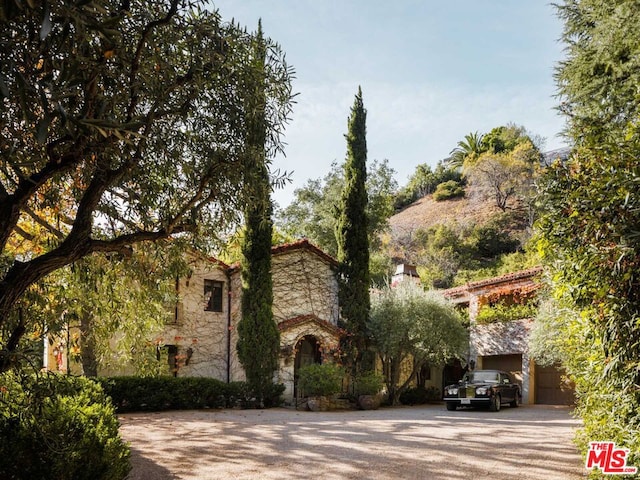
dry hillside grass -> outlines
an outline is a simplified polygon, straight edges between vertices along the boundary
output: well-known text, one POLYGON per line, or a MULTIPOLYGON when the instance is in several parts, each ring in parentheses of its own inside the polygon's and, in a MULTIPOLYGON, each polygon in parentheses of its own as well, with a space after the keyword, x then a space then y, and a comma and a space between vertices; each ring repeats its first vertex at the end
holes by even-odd
POLYGON ((467 193, 465 197, 461 198, 437 202, 429 195, 423 197, 390 218, 390 228, 396 234, 409 233, 419 229, 427 229, 436 225, 445 224, 451 226, 458 225, 463 228, 484 223, 493 215, 501 212, 490 200, 485 200, 473 187, 467 187, 467 193))
MULTIPOLYGON (((387 247, 388 254, 396 261, 414 262, 412 253, 415 253, 414 234, 419 230, 425 230, 440 225, 446 225, 457 231, 467 230, 475 225, 481 225, 486 223, 494 216, 502 213, 493 200, 483 195, 473 186, 466 186, 466 197, 437 202, 429 195, 423 197, 391 217, 389 221, 390 229, 383 242, 387 247)), ((517 206, 512 202, 511 207, 517 206)))

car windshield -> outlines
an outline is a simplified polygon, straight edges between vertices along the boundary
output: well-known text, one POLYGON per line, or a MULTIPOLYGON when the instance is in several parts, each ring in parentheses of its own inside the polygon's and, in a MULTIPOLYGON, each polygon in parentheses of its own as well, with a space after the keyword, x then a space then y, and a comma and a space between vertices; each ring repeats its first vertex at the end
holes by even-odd
POLYGON ((472 383, 499 383, 499 376, 497 372, 483 371, 479 371, 477 372, 471 372, 466 375, 467 382, 472 383))

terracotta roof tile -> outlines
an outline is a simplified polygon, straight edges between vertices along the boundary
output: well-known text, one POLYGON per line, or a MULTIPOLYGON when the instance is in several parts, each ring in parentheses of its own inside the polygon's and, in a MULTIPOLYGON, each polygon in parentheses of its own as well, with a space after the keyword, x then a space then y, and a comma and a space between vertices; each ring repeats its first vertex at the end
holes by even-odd
MULTIPOLYGON (((338 261, 315 245, 311 243, 308 239, 302 239, 298 241, 282 244, 272 247, 271 251, 272 255, 278 255, 297 250, 307 250, 315 254, 323 259, 330 264, 334 266, 338 266, 338 261)), ((236 262, 228 268, 233 271, 240 269, 240 263, 236 262)))
POLYGON ((334 265, 338 264, 337 260, 325 252, 305 238, 294 242, 283 244, 276 246, 271 249, 272 255, 276 255, 299 249, 305 249, 310 251, 314 253, 324 259, 329 263, 334 265))
POLYGON ((536 276, 543 271, 542 267, 535 267, 524 270, 486 279, 468 283, 464 285, 442 291, 443 295, 450 297, 459 296, 466 292, 474 290, 483 287, 495 285, 503 283, 507 283, 536 276))

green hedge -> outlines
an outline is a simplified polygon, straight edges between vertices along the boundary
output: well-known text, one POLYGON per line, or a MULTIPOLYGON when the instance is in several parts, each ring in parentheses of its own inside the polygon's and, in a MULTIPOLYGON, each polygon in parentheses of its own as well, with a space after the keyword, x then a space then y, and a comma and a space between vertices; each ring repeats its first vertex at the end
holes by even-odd
POLYGON ((302 367, 299 371, 299 381, 298 386, 306 396, 330 396, 339 393, 342 389, 342 383, 344 376, 344 372, 338 365, 331 363, 315 364, 302 367))
POLYGON ((424 404, 435 401, 441 400, 440 390, 436 387, 430 386, 428 387, 416 387, 408 389, 399 396, 400 402, 404 405, 413 405, 424 404))
POLYGON ((384 379, 382 375, 372 371, 357 376, 354 380, 354 393, 356 396, 363 395, 375 395, 381 392, 384 385, 384 379))
POLYGON ((72 480, 123 480, 130 470, 129 449, 119 436, 119 425, 113 406, 99 384, 88 379, 54 374, 24 375, 13 372, 8 372, 0 375, 0 477, 4 480, 39 479, 72 480))
MULTIPOLYGON (((143 377, 124 376, 120 377, 99 378, 99 381, 119 412, 154 411, 188 409, 215 408, 228 408, 239 406, 246 408, 254 407, 253 394, 245 382, 232 382, 228 384, 213 378, 193 377, 143 377)), ((278 406, 281 402, 280 397, 284 390, 284 385, 274 384, 265 402, 265 406, 278 406)))

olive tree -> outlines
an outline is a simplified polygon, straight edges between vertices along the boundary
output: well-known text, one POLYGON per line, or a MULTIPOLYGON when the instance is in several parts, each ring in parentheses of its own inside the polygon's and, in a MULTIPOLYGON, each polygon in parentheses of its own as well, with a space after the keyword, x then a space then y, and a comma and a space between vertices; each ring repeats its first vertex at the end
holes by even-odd
POLYGON ((25 318, 20 313, 25 292, 45 276, 94 252, 128 254, 133 243, 174 237, 197 238, 201 232, 212 238, 235 223, 245 201, 243 159, 246 152, 246 108, 252 95, 266 95, 266 159, 282 148, 281 134, 291 107, 291 73, 280 50, 268 39, 264 43, 274 59, 266 73, 264 93, 247 88, 256 72, 250 67, 253 35, 231 23, 226 23, 201 0, 96 0, 81 2, 26 2, 11 0, 3 2, 0 12, 0 158, 0 329, 5 332, 0 347, 0 370, 7 368, 25 330, 25 318), (38 247, 20 253, 11 246, 32 235, 22 226, 35 222, 47 232, 38 241, 38 247))
POLYGON ((462 319, 452 304, 441 295, 432 291, 425 291, 420 285, 407 281, 393 287, 389 286, 377 292, 372 297, 372 301, 369 328, 374 347, 382 364, 384 378, 390 402, 397 405, 401 393, 406 390, 424 365, 441 365, 453 358, 463 358, 468 348, 468 332, 462 323, 462 319), (409 373, 404 379, 401 375, 404 366, 409 366, 409 373))

